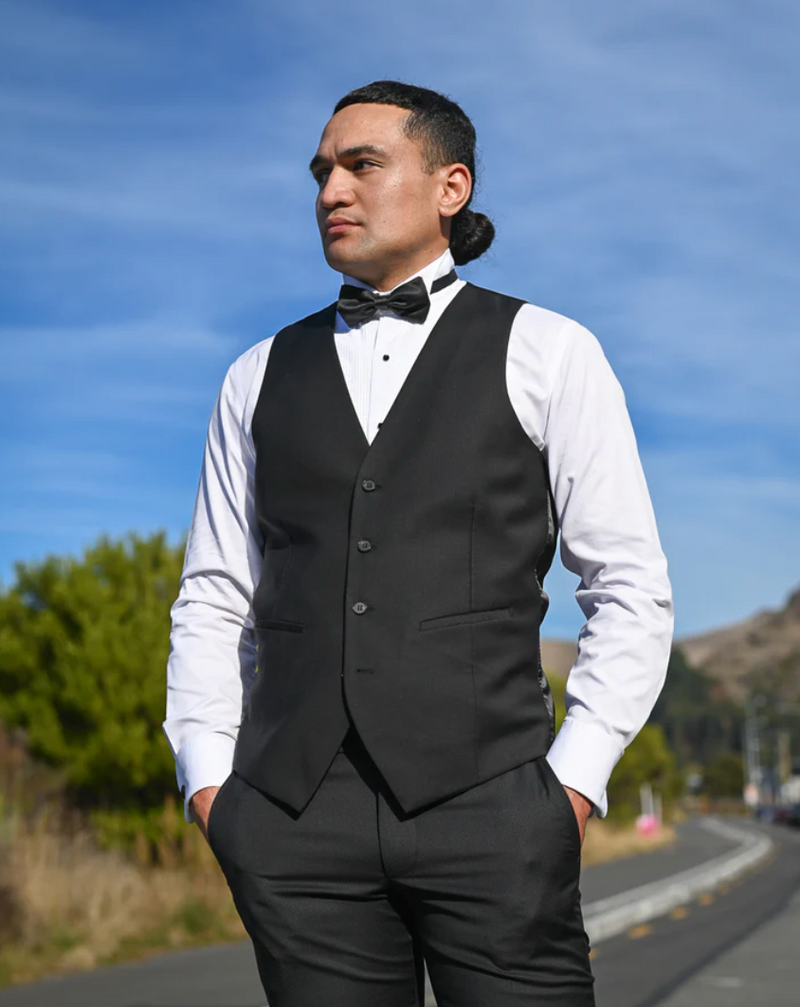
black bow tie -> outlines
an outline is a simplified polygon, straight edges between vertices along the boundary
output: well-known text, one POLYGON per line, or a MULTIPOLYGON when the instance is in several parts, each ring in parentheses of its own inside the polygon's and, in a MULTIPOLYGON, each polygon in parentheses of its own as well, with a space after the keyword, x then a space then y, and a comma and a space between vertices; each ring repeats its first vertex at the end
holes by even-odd
MULTIPOLYGON (((417 322, 424 322, 430 310, 430 299, 423 279, 418 276, 412 280, 402 284, 388 294, 382 295, 367 289, 348 284, 342 284, 337 305, 337 309, 346 323, 351 328, 371 320, 380 309, 386 309, 401 317, 417 322)), ((431 293, 435 293, 458 279, 455 269, 448 274, 434 281, 431 286, 431 293)))

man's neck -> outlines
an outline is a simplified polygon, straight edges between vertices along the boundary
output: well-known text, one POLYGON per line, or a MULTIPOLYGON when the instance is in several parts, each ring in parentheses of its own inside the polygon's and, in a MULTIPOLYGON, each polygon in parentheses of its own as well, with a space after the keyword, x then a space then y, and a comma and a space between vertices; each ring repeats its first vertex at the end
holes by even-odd
POLYGON ((411 277, 417 274, 427 266, 441 257, 448 246, 428 251, 411 259, 407 259, 379 275, 372 273, 366 266, 362 271, 357 268, 346 274, 368 284, 380 293, 387 293, 411 277))

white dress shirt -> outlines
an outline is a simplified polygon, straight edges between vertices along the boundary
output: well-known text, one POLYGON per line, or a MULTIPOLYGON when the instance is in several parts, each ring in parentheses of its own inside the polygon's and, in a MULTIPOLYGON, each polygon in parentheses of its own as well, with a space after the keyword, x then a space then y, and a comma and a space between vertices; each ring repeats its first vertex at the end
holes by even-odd
MULTIPOLYGON (((648 718, 664 682, 673 630, 672 591, 624 394, 595 336, 565 316, 525 303, 515 317, 508 342, 506 377, 509 398, 525 432, 545 455, 560 528, 560 556, 565 567, 581 578, 575 595, 586 620, 579 634, 577 657, 566 682, 566 717, 546 757, 561 781, 590 799, 599 818, 607 814, 607 782, 615 765, 648 718)), ((176 760, 178 787, 184 792, 186 821, 191 821, 188 802, 198 789, 223 783, 231 772, 235 741, 257 661, 252 600, 261 572, 262 548, 254 512, 254 450, 251 423, 273 340, 267 337, 234 360, 224 379, 211 416, 178 597, 173 606, 164 730, 176 760)), ((431 296, 431 309, 424 323, 411 322, 384 311, 353 330, 336 314, 335 346, 353 403, 368 440, 372 441, 435 323, 465 282, 460 279, 431 296)), ((454 267, 449 249, 418 272, 427 286, 454 267)), ((369 286, 346 275, 344 282, 369 286)))

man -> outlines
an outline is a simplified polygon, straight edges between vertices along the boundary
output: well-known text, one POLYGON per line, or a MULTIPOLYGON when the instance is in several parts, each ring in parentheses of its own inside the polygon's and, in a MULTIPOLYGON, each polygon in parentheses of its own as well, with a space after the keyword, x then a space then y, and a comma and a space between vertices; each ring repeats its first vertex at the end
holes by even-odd
POLYGON ((440 1007, 528 1004, 584 1007, 595 1003, 588 945, 580 908, 580 856, 588 815, 607 813, 606 785, 613 767, 646 720, 663 684, 672 632, 672 600, 666 565, 622 392, 594 336, 566 317, 462 281, 454 268, 483 254, 495 233, 488 218, 469 209, 475 175, 475 129, 458 105, 433 91, 383 80, 351 92, 337 104, 309 167, 317 187, 316 210, 326 261, 345 277, 338 302, 251 347, 227 371, 211 420, 179 597, 174 605, 165 730, 175 756, 187 814, 207 835, 251 939, 270 1007, 407 1007, 420 1003, 423 956, 440 1007), (560 532, 562 562, 582 578, 576 596, 587 618, 567 687, 567 718, 555 738, 552 697, 539 657, 539 628, 549 601, 542 587, 560 532))

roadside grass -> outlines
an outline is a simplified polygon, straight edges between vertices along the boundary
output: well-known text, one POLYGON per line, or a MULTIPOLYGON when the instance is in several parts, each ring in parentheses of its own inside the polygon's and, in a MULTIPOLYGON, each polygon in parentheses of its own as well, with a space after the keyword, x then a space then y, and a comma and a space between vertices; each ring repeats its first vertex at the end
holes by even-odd
MULTIPOLYGON (((676 841, 676 832, 673 824, 664 823, 656 834, 649 836, 640 835, 633 824, 623 824, 592 818, 588 822, 581 857, 583 867, 647 853, 670 846, 676 841)), ((677 822, 677 815, 673 820, 677 822)))
MULTIPOLYGON (((0 860, 0 986, 137 959, 168 950, 243 939, 247 936, 235 909, 223 874, 197 827, 180 826, 183 810, 169 799, 164 810, 164 836, 180 835, 178 843, 167 842, 151 856, 142 842, 134 855, 100 847, 87 823, 65 829, 62 816, 40 814, 31 821, 4 815, 2 856, 0 860)), ((638 837, 634 827, 593 819, 589 821, 582 856, 584 866, 650 851, 675 841, 674 829, 666 824, 658 837, 638 837)))
MULTIPOLYGON (((246 938, 220 868, 197 827, 186 827, 179 856, 162 857, 162 863, 136 863, 136 857, 100 847, 88 825, 63 832, 56 827, 57 816, 39 816, 33 821, 4 822, 3 844, 0 848, 0 986, 139 958, 161 951, 246 938)), ((174 807, 164 809, 167 815, 183 814, 174 807)))

